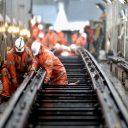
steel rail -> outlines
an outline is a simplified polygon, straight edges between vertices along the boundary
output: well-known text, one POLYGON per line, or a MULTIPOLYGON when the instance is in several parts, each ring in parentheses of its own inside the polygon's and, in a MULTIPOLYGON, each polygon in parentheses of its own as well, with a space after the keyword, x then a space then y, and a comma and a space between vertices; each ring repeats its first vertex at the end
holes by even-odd
POLYGON ((92 55, 85 49, 79 49, 78 51, 81 55, 86 65, 87 66, 93 81, 95 90, 96 90, 98 96, 101 104, 103 106, 103 110, 106 118, 105 117, 107 125, 108 123, 109 128, 117 127, 126 127, 128 126, 128 112, 118 94, 114 88, 112 84, 104 72, 98 64, 92 55), (125 124, 125 126, 124 125, 124 123, 122 123, 119 111, 121 112, 124 119, 125 124), (113 97, 114 101, 114 102, 112 101, 111 100, 113 97), (114 107, 115 106, 118 106, 118 109, 114 107), (115 101, 116 102, 115 105, 114 104, 115 101), (112 97, 110 96, 112 95, 112 97), (111 95, 110 94, 111 92, 111 95))
POLYGON ((9 102, 8 106, 2 115, 2 117, 0 121, 0 128, 3 128, 3 124, 5 124, 5 123, 8 119, 10 115, 11 115, 16 104, 19 98, 22 94, 24 89, 26 88, 28 83, 31 79, 34 74, 34 72, 30 73, 32 74, 26 76, 26 77, 19 87, 11 98, 9 102))
MULTIPOLYGON (((107 82, 108 84, 107 85, 112 95, 116 102, 116 103, 118 106, 121 112, 122 113, 128 127, 128 111, 120 97, 116 90, 115 91, 114 87, 108 78, 108 76, 107 78, 105 73, 98 64, 95 60, 93 56, 88 52, 87 52, 91 57, 92 58, 94 59, 94 63, 96 64, 98 68, 101 72, 104 77, 104 78, 107 82)), ((126 61, 123 61, 125 60, 119 57, 121 60, 121 62, 126 63, 126 61)))
POLYGON ((51 128, 61 127, 65 128, 66 127, 72 128, 93 127, 102 127, 106 125, 104 121, 104 117, 103 117, 101 112, 101 108, 98 98, 97 100, 97 95, 94 90, 92 86, 92 82, 86 67, 82 59, 78 54, 77 56, 73 56, 67 57, 59 56, 59 58, 64 65, 67 72, 68 78, 69 83, 80 82, 76 85, 65 85, 67 86, 59 85, 55 86, 51 85, 47 85, 43 87, 46 88, 42 90, 43 92, 39 97, 39 98, 36 103, 38 103, 38 106, 33 106, 33 110, 30 114, 28 121, 28 123, 26 127, 53 127, 51 128))
POLYGON ((36 74, 37 75, 34 75, 34 71, 30 76, 27 76, 23 82, 17 90, 9 103, 8 107, 6 108, 4 114, 3 112, 2 117, 0 121, 0 128, 21 128, 25 125, 26 119, 36 96, 38 90, 40 89, 44 79, 45 74, 44 70, 40 69, 39 69, 36 74), (32 77, 33 75, 33 79, 32 77))

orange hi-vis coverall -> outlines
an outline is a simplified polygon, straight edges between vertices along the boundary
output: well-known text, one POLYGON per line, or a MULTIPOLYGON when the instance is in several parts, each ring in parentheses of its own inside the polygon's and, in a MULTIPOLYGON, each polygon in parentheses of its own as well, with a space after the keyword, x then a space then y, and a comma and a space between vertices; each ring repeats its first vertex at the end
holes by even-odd
POLYGON ((45 46, 49 49, 53 48, 57 42, 58 40, 57 34, 53 31, 49 31, 46 35, 44 41, 45 39, 45 46))
POLYGON ((45 43, 45 38, 42 39, 38 38, 37 37, 36 42, 42 43, 40 44, 47 48, 47 45, 45 43))
POLYGON ((80 47, 85 47, 86 45, 86 41, 87 43, 86 39, 81 36, 79 36, 76 42, 76 45, 80 47))
POLYGON ((3 86, 1 95, 4 96, 10 96, 11 95, 10 84, 11 86, 10 80, 9 82, 10 77, 9 73, 5 65, 3 67, 2 65, 1 74, 1 78, 2 84, 3 86))
POLYGON ((59 32, 57 33, 58 39, 57 43, 58 42, 60 44, 67 45, 67 42, 65 38, 65 34, 63 32, 59 32))
MULTIPOLYGON (((11 91, 7 93, 9 94, 13 94, 17 87, 22 81, 23 79, 23 75, 31 68, 32 60, 32 54, 28 47, 25 46, 24 52, 20 55, 16 52, 14 48, 13 48, 9 51, 7 52, 6 59, 6 64, 5 62, 8 71, 10 75, 10 79, 11 83, 10 90, 8 91, 11 91)), ((4 84, 6 83, 4 79, 3 77, 3 89, 4 87, 7 92, 6 88, 9 88, 9 85, 8 84, 4 84)))
POLYGON ((39 24, 37 23, 33 26, 32 27, 32 36, 33 40, 36 40, 38 37, 39 31, 40 31, 38 27, 39 24))
POLYGON ((45 84, 56 85, 66 85, 67 83, 67 76, 65 68, 59 59, 50 51, 45 48, 42 48, 41 51, 41 53, 37 56, 34 57, 32 66, 36 69, 39 67, 41 67, 45 69, 46 70, 46 74, 44 82, 45 84))
POLYGON ((73 33, 71 36, 71 43, 77 44, 76 43, 78 37, 78 34, 77 33, 73 33))

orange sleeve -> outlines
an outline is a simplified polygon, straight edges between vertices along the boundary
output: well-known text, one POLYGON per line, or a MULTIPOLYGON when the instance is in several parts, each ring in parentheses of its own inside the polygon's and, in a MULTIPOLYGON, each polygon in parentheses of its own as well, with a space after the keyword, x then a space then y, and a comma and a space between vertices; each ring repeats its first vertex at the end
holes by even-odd
POLYGON ((27 51, 28 49, 27 58, 27 64, 30 69, 32 66, 33 57, 31 52, 28 48, 27 51))
POLYGON ((44 67, 46 71, 45 81, 43 82, 47 84, 50 79, 50 78, 52 74, 53 64, 53 60, 52 56, 48 55, 44 57, 47 59, 45 60, 44 67))
POLYGON ((6 58, 7 62, 6 61, 7 67, 8 69, 12 79, 15 79, 16 77, 16 72, 15 63, 14 56, 10 53, 11 54, 7 54, 6 58))
POLYGON ((76 41, 76 45, 79 46, 80 42, 80 38, 79 37, 76 41))
POLYGON ((8 72, 6 68, 3 68, 1 71, 1 76, 2 74, 1 81, 2 79, 2 84, 5 84, 2 86, 7 86, 9 83, 9 76, 8 72))
POLYGON ((32 67, 30 67, 34 70, 37 70, 38 66, 38 59, 35 57, 33 57, 32 60, 32 67))
POLYGON ((3 68, 1 71, 1 75, 2 87, 3 87, 2 90, 1 94, 4 96, 10 96, 10 88, 9 87, 10 83, 9 78, 9 74, 6 68, 3 68))

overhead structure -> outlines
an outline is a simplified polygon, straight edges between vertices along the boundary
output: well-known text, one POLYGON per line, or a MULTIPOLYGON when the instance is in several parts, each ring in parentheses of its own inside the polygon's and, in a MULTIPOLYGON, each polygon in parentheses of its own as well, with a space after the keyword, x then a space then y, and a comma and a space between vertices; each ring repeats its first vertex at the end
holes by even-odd
POLYGON ((57 30, 67 30, 68 28, 68 22, 66 14, 64 9, 64 5, 61 1, 58 6, 59 6, 59 9, 57 17, 54 25, 54 29, 57 30))
POLYGON ((72 31, 77 31, 75 30, 80 31, 82 30, 83 32, 83 28, 88 25, 90 25, 90 22, 88 21, 76 21, 72 22, 69 22, 68 25, 68 29, 72 31))
POLYGON ((78 31, 84 28, 85 26, 90 24, 89 21, 80 21, 68 22, 68 21, 64 8, 64 4, 60 2, 59 5, 59 10, 54 26, 54 30, 59 31, 63 31, 70 30, 71 31, 78 30, 78 31))

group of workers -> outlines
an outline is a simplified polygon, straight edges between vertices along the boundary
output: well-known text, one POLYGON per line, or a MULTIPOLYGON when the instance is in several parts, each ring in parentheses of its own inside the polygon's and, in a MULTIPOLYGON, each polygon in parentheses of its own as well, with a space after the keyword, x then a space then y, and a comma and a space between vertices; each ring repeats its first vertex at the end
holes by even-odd
MULTIPOLYGON (((50 26, 48 32, 44 32, 42 29, 42 33, 38 28, 38 31, 33 30, 37 27, 35 27, 37 24, 34 25, 34 29, 32 29, 32 33, 36 33, 37 34, 32 34, 33 38, 33 41, 37 41, 41 43, 42 45, 48 49, 52 49, 54 48, 56 49, 56 53, 62 55, 76 55, 76 52, 74 52, 77 48, 82 47, 86 47, 87 39, 87 34, 83 32, 81 33, 76 32, 72 34, 71 35, 71 39, 69 43, 67 40, 66 40, 64 32, 57 30, 59 31, 55 31, 53 28, 53 26, 50 26)), ((38 27, 40 25, 36 26, 38 27)))
MULTIPOLYGON (((54 48, 54 47, 56 44, 57 43, 61 45, 63 45, 67 46, 68 44, 67 39, 66 41, 65 35, 62 31, 58 30, 54 30, 53 26, 50 26, 48 32, 44 32, 44 31, 41 32, 40 30, 36 31, 32 29, 32 33, 36 33, 35 32, 37 33, 33 35, 33 40, 40 41, 46 48, 50 49, 54 48)), ((74 44, 79 47, 85 47, 87 42, 87 34, 83 32, 81 33, 76 32, 71 35, 71 40, 70 44, 74 44)), ((34 29, 36 28, 35 26, 34 29)))
POLYGON ((41 17, 39 16, 35 17, 31 20, 31 29, 32 37, 33 41, 38 41, 42 43, 46 48, 50 49, 54 48, 54 47, 56 44, 57 43, 63 46, 63 45, 68 46, 70 44, 74 44, 78 47, 86 47, 87 43, 87 40, 88 36, 86 32, 84 32, 84 27, 79 33, 78 31, 71 34, 70 42, 67 41, 65 37, 65 33, 58 29, 55 30, 53 26, 49 26, 48 30, 46 32, 45 30, 42 23, 41 22, 41 17))
POLYGON ((57 85, 67 85, 68 83, 67 78, 67 74, 64 66, 59 59, 59 58, 54 55, 50 50, 50 49, 55 48, 57 52, 62 54, 65 55, 69 54, 70 55, 76 55, 76 49, 79 47, 86 47, 87 43, 88 30, 86 27, 86 33, 83 32, 81 33, 76 32, 71 35, 71 44, 69 48, 67 45, 67 41, 63 32, 61 31, 55 31, 52 26, 49 29, 47 33, 44 31, 43 26, 41 22, 41 17, 39 17, 35 19, 32 19, 31 24, 31 32, 32 42, 30 47, 27 46, 26 43, 22 37, 20 37, 15 41, 14 46, 14 47, 8 50, 6 54, 5 60, 1 64, 1 74, 2 88, 2 92, 0 98, 0 103, 1 103, 8 100, 10 96, 14 93, 24 79, 24 74, 27 73, 29 74, 34 71, 35 72, 37 71, 39 67, 41 67, 45 69, 46 73, 45 77, 44 84, 57 85))
POLYGON ((1 65, 1 74, 2 88, 2 92, 0 98, 0 103, 1 103, 8 100, 11 95, 12 97, 12 95, 19 86, 23 80, 24 79, 23 77, 25 73, 30 73, 34 71, 38 70, 39 67, 41 67, 45 69, 46 73, 45 77, 44 84, 57 85, 66 85, 68 84, 67 80, 67 76, 66 71, 64 66, 58 58, 49 50, 44 47, 40 42, 34 41, 31 46, 31 49, 28 48, 25 43, 22 37, 19 37, 15 42, 14 47, 8 51, 7 52, 5 60, 1 65))
POLYGON ((43 24, 41 22, 41 17, 37 16, 38 17, 34 17, 31 21, 31 29, 32 37, 33 41, 40 41, 46 48, 51 49, 55 46, 56 43, 63 44, 63 45, 67 45, 67 42, 65 38, 65 34, 61 31, 60 30, 56 31, 54 30, 53 26, 50 26, 47 32, 45 31, 44 30, 43 24))

